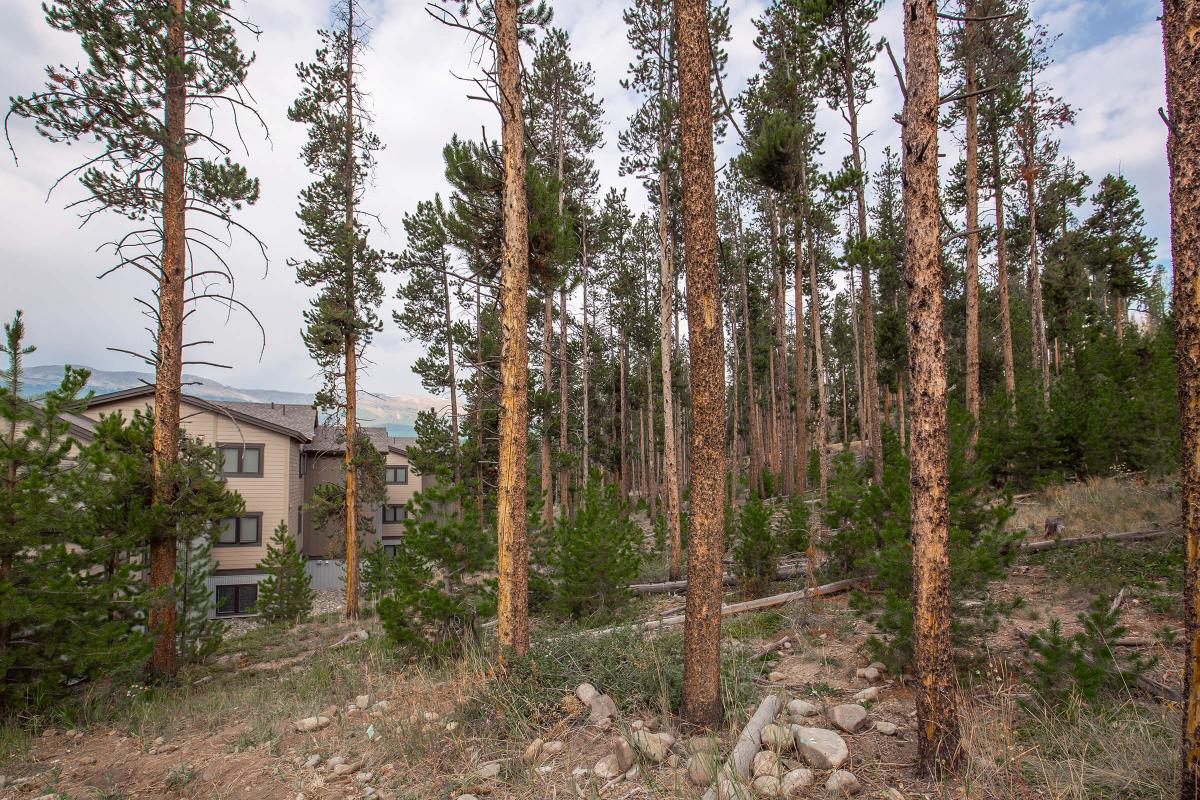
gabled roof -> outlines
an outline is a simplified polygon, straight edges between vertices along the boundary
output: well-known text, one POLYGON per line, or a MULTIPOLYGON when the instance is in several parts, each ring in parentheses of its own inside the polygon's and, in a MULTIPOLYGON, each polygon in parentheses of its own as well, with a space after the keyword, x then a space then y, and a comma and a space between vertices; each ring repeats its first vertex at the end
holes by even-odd
MULTIPOLYGON (((56 417, 69 425, 69 434, 84 443, 92 441, 95 435, 96 421, 83 415, 69 412, 60 412, 56 417)), ((39 408, 43 408, 41 400, 31 400, 30 404, 39 408)))
MULTIPOLYGON (((306 417, 297 411, 304 406, 289 405, 288 409, 292 416, 288 417, 287 424, 276 421, 283 418, 285 414, 252 413, 244 407, 268 406, 271 404, 243 403, 232 402, 228 403, 212 401, 186 394, 181 394, 182 401, 205 410, 228 417, 238 422, 262 428, 288 437, 303 443, 311 442, 313 437, 311 431, 316 417, 306 417)), ((155 387, 148 385, 96 396, 89 401, 89 408, 141 397, 153 397, 155 387)))
POLYGON ((417 437, 389 437, 389 448, 390 452, 396 453, 407 457, 407 448, 417 443, 417 437))
MULTIPOLYGON (((344 441, 340 440, 343 435, 343 428, 335 425, 320 425, 316 427, 312 441, 304 447, 305 452, 324 453, 341 453, 345 452, 344 441)), ((366 435, 378 452, 386 453, 391 449, 386 427, 360 427, 359 430, 366 435)))

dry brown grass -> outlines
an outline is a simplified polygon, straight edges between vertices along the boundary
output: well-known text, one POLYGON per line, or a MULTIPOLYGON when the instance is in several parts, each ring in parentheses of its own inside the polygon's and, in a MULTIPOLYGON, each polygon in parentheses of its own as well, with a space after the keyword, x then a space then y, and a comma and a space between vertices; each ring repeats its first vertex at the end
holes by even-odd
POLYGON ((1174 490, 1174 480, 1149 483, 1137 477, 1103 477, 1053 486, 1017 501, 1009 527, 1014 530, 1029 530, 1040 536, 1047 516, 1062 516, 1065 528, 1064 534, 1070 536, 1127 531, 1157 525, 1164 527, 1179 522, 1179 505, 1174 490))
POLYGON ((962 705, 963 747, 969 759, 962 778, 965 795, 973 800, 1020 800, 1049 797, 1055 800, 1148 800, 1172 796, 1177 790, 1178 710, 1130 696, 1104 698, 1092 705, 1076 700, 1059 709, 1042 709, 1007 675, 996 674, 988 688, 962 705))

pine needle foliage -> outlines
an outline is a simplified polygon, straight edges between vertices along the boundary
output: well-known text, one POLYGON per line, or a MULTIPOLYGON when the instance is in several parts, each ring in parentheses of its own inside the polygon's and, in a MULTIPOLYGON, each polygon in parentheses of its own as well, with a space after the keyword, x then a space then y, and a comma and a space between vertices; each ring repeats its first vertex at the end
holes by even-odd
POLYGON ((756 492, 752 491, 744 503, 733 526, 733 569, 739 580, 742 592, 749 597, 756 597, 765 594, 776 574, 780 550, 780 542, 771 526, 771 513, 756 492))
POLYGON ((632 520, 628 503, 622 499, 616 486, 593 472, 585 487, 574 516, 559 520, 551 533, 550 577, 553 587, 552 608, 561 614, 575 618, 605 616, 624 605, 629 597, 628 585, 637 577, 641 565, 643 532, 632 520))
POLYGON ((265 622, 278 623, 290 627, 306 619, 311 612, 314 596, 310 578, 305 569, 305 560, 296 543, 296 537, 290 534, 286 523, 281 521, 274 531, 265 556, 256 566, 268 576, 258 583, 257 612, 265 622))

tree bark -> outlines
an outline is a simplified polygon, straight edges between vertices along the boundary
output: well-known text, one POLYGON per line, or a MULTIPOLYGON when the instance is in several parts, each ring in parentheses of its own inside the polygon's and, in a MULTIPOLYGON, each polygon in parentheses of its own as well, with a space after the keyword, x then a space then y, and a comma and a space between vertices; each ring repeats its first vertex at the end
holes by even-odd
POLYGON ((913 390, 913 407, 910 481, 913 552, 915 683, 919 759, 922 770, 936 777, 954 769, 960 753, 950 619, 950 597, 945 347, 940 259, 940 222, 938 202, 938 97, 937 8, 934 0, 904 0, 905 71, 908 93, 903 116, 904 204, 907 258, 909 359, 913 390))
POLYGON ((999 131, 993 128, 991 135, 991 167, 994 195, 994 207, 997 243, 997 282, 1001 319, 1005 388, 1010 404, 1015 403, 1015 363, 1010 305, 1010 294, 1007 258, 1004 189, 1002 169, 1002 154, 999 137, 999 131))
MULTIPOLYGON (((460 485, 462 479, 460 450, 456 366, 455 359, 452 316, 449 286, 449 272, 444 262, 442 266, 443 283, 444 318, 447 341, 447 353, 449 373, 452 449, 454 461, 454 479, 456 485, 460 485)), ((460 519, 462 514, 462 500, 456 497, 455 507, 460 519)))
MULTIPOLYGON (((804 226, 798 213, 794 223, 794 270, 795 366, 794 386, 796 455, 794 466, 794 484, 796 491, 803 493, 807 488, 807 477, 810 447, 808 424, 809 402, 809 390, 807 377, 803 303, 804 254, 802 248, 802 239, 804 226)), ((818 449, 822 446, 818 438, 818 449)))
MULTIPOLYGON (((345 505, 346 569, 345 614, 348 619, 357 619, 359 615, 358 500, 356 467, 357 429, 356 417, 357 403, 357 337, 352 329, 345 337, 345 399, 346 405, 345 488, 344 497, 345 505)), ((354 2, 347 2, 348 13, 345 100, 346 107, 345 178, 345 229, 348 242, 353 242, 354 234, 355 175, 354 136, 354 2)), ((346 302, 353 305, 355 288, 355 249, 352 245, 347 248, 346 261, 346 302)))
MULTIPOLYGON (((672 373, 673 337, 672 324, 676 285, 670 239, 668 235, 667 212, 669 200, 666 169, 662 168, 659 175, 659 199, 658 222, 660 274, 659 341, 663 407, 663 475, 666 498, 666 521, 670 550, 669 575, 672 580, 678 579, 682 569, 682 541, 680 519, 681 496, 679 459, 676 444, 676 428, 672 373)), ((660 148, 665 146, 660 135, 660 148)))
POLYGON ((748 284, 746 260, 740 249, 740 236, 735 239, 735 246, 740 267, 740 295, 742 311, 744 356, 747 378, 747 410, 751 473, 749 487, 761 495, 764 488, 762 484, 764 463, 763 451, 764 443, 755 386, 748 304, 748 284))
POLYGON ((1166 68, 1168 135, 1173 270, 1182 454, 1181 466, 1182 522, 1186 539, 1185 620, 1185 657, 1181 749, 1181 800, 1200 799, 1200 234, 1195 221, 1200 218, 1200 0, 1164 0, 1162 20, 1166 68))
POLYGON ((689 592, 686 605, 682 718, 693 725, 711 725, 722 719, 723 709, 720 693, 720 639, 725 517, 724 486, 726 469, 724 341, 717 261, 717 239, 708 11, 706 0, 675 0, 680 92, 680 125, 684 247, 687 261, 687 317, 690 340, 692 407, 690 422, 690 515, 688 566, 689 592))
POLYGON ((817 270, 817 257, 811 220, 806 225, 807 246, 809 263, 811 327, 814 359, 815 376, 818 398, 818 410, 816 438, 819 461, 819 488, 821 501, 823 507, 828 498, 829 456, 829 412, 827 402, 820 310, 820 293, 817 270))
POLYGON ((582 480, 585 485, 590 475, 590 369, 589 312, 589 267, 587 245, 587 222, 586 215, 582 221, 581 242, 582 298, 582 390, 583 396, 582 419, 582 480))
POLYGON ((528 609, 528 559, 525 510, 528 413, 528 358, 526 301, 528 282, 528 214, 525 183, 525 133, 521 91, 517 20, 519 0, 496 0, 496 50, 499 95, 502 124, 504 249, 501 267, 501 369, 500 448, 497 498, 498 578, 498 636, 501 647, 520 656, 527 651, 529 642, 528 609))
MULTIPOLYGON (((876 484, 882 483, 883 465, 883 454, 879 405, 879 392, 871 281, 869 265, 865 261, 860 265, 861 283, 861 307, 863 318, 863 349, 864 353, 863 398, 868 436, 874 471, 874 480, 876 484)), ((860 177, 864 174, 858 127, 858 112, 854 84, 853 65, 849 63, 850 37, 849 23, 843 15, 842 22, 843 46, 847 61, 842 65, 847 101, 847 117, 849 124, 853 166, 860 177)), ((859 237, 864 242, 868 236, 865 181, 860 178, 855 185, 859 237)))
POLYGON ((550 394, 552 382, 552 290, 547 288, 543 299, 542 366, 543 413, 540 447, 540 473, 542 508, 542 522, 548 529, 553 523, 553 477, 552 470, 550 394))
MULTIPOLYGON (((178 457, 181 391, 186 245, 186 95, 184 19, 185 0, 169 0, 166 49, 169 55, 166 76, 164 116, 168 141, 163 147, 163 239, 158 292, 158 312, 152 466, 154 478, 153 503, 157 506, 171 503, 175 494, 172 472, 178 457)), ((176 558, 175 529, 163 526, 151 533, 148 578, 151 595, 147 623, 155 638, 146 669, 149 674, 162 678, 172 677, 177 669, 175 634, 176 609, 173 589, 176 558)))
POLYGON ((976 24, 970 18, 975 16, 975 0, 964 0, 962 7, 963 15, 968 20, 964 23, 965 51, 964 67, 965 75, 965 133, 966 249, 965 286, 966 321, 966 403, 975 425, 971 433, 970 444, 972 451, 977 441, 980 412, 980 360, 979 345, 980 333, 979 310, 979 219, 978 96, 974 94, 977 88, 974 35, 976 24))
POLYGON ((627 352, 627 337, 623 326, 620 331, 619 390, 620 421, 619 428, 620 443, 619 447, 620 459, 621 492, 624 499, 628 499, 631 488, 631 478, 629 471, 627 451, 628 425, 627 419, 628 401, 626 391, 627 352))
MULTIPOLYGON (((567 370, 567 340, 568 334, 567 291, 564 283, 559 292, 560 328, 560 338, 558 350, 559 382, 559 447, 560 459, 564 459, 568 451, 569 394, 569 386, 567 370)), ((558 490, 561 513, 568 514, 570 506, 570 468, 564 463, 558 469, 558 490)))
POLYGON ((1045 325, 1042 304, 1042 292, 1038 259, 1038 244, 1036 190, 1035 182, 1037 172, 1036 149, 1037 140, 1036 123, 1036 96, 1032 71, 1030 75, 1029 120, 1026 134, 1027 146, 1025 171, 1026 197, 1028 208, 1030 236, 1029 268, 1027 277, 1030 302, 1032 337, 1032 368, 1040 370, 1044 405, 1049 403, 1049 366, 1047 354, 1045 325))

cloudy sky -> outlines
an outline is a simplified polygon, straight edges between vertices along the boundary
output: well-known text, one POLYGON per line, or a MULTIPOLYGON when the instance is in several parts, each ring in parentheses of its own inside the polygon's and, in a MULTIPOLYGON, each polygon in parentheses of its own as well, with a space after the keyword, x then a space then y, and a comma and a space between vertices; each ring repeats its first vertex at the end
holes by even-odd
MULTIPOLYGON (((210 308, 190 319, 187 340, 215 339, 200 357, 233 366, 227 370, 197 367, 188 370, 239 387, 310 391, 317 379, 299 335, 310 290, 296 284, 289 260, 306 256, 294 219, 297 193, 310 179, 297 157, 305 132, 286 118, 286 108, 298 92, 294 63, 310 59, 328 12, 327 0, 235 0, 235 7, 263 29, 262 37, 246 44, 258 54, 248 82, 270 131, 269 141, 251 128, 239 157, 262 182, 261 202, 238 217, 268 244, 269 264, 242 240, 231 250, 238 277, 238 297, 256 311, 267 332, 264 350, 256 324, 245 314, 210 308)), ((23 120, 13 120, 9 130, 19 163, 8 154, 0 161, 0 215, 6 233, 0 240, 0 318, 24 308, 31 342, 40 348, 30 363, 76 363, 103 369, 143 369, 142 363, 106 347, 144 350, 149 341, 133 295, 148 297, 146 282, 132 273, 96 278, 112 261, 100 247, 122 230, 121 221, 96 219, 83 228, 65 204, 80 197, 78 185, 66 183, 47 199, 47 189, 84 151, 43 142, 23 120)), ((1119 170, 1137 184, 1146 207, 1149 233, 1159 239, 1159 259, 1170 264, 1164 127, 1156 112, 1164 102, 1161 42, 1154 4, 1138 0, 1036 0, 1035 16, 1060 36, 1046 81, 1079 111, 1075 126, 1063 132, 1064 148, 1093 179, 1119 170)), ((402 215, 445 187, 439 150, 452 134, 499 136, 499 122, 490 106, 465 99, 468 87, 450 74, 470 74, 470 42, 428 17, 420 0, 370 0, 374 32, 364 67, 379 136, 386 144, 368 203, 387 227, 376 236, 376 245, 396 252, 403 248, 402 215)), ((630 58, 621 18, 623 0, 554 0, 556 24, 569 30, 577 58, 592 62, 606 113, 606 142, 598 161, 603 186, 628 186, 632 202, 642 203, 642 190, 618 177, 616 137, 637 102, 619 88, 630 58)), ((40 89, 43 64, 78 62, 77 40, 46 27, 37 2, 4 0, 5 25, 0 28, 0 97, 40 89)), ((384 329, 369 354, 373 363, 363 381, 370 390, 392 394, 423 394, 409 367, 421 348, 404 340, 389 319, 396 279, 389 277, 384 329)), ((873 168, 884 145, 896 143, 900 132, 892 119, 900 100, 885 54, 876 63, 878 83, 863 118, 873 168)), ((766 0, 730 0, 733 28, 726 91, 736 93, 757 67, 752 21, 766 0)), ((899 0, 887 0, 875 33, 901 48, 899 0)), ((846 151, 839 116, 824 110, 829 164, 839 163, 846 151)), ((722 162, 734 147, 728 140, 717 155, 722 162)), ((943 153, 958 145, 944 142, 943 153)))

